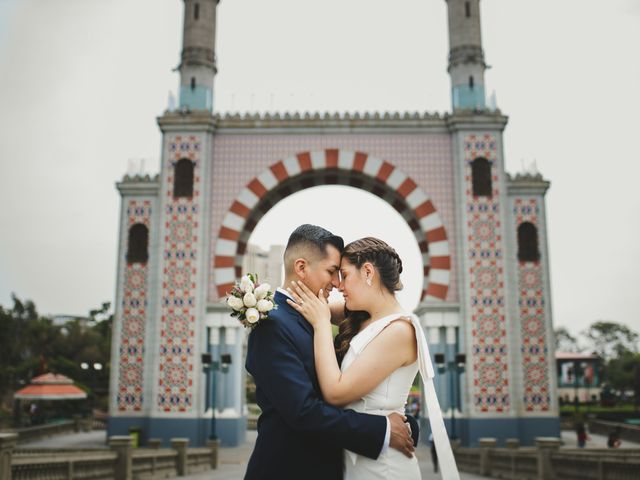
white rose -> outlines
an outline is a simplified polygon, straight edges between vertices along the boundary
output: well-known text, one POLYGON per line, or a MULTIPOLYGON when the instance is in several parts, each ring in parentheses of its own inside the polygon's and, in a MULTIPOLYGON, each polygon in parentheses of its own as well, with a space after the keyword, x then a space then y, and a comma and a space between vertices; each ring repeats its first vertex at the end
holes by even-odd
POLYGON ((248 322, 252 324, 257 322, 260 318, 260 314, 257 309, 253 308, 248 308, 245 315, 248 322))
POLYGON ((257 308, 259 312, 267 312, 273 309, 274 305, 271 301, 264 299, 260 299, 257 303, 256 309, 257 308))
POLYGON ((248 275, 244 275, 241 279, 239 287, 245 293, 253 291, 254 285, 248 275))
POLYGON ((256 297, 257 300, 261 300, 265 298, 270 290, 271 288, 269 284, 267 283, 262 283, 255 289, 254 293, 256 297))
POLYGON ((227 300, 227 302, 228 306, 237 311, 239 311, 244 307, 243 300, 235 296, 229 296, 227 300))
POLYGON ((256 306, 257 300, 254 294, 249 292, 244 295, 243 299, 244 305, 248 307, 252 307, 256 306))

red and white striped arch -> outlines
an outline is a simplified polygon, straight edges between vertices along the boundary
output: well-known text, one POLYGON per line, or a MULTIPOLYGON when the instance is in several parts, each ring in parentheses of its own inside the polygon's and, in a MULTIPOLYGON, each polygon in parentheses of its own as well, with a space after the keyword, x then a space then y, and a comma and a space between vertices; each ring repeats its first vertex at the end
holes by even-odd
POLYGON ((422 299, 437 301, 446 299, 450 278, 451 262, 447 235, 439 215, 429 197, 410 177, 388 162, 361 152, 333 149, 320 151, 304 152, 275 163, 249 182, 236 198, 223 220, 216 242, 214 253, 214 281, 219 298, 225 296, 241 273, 242 259, 250 235, 260 218, 278 201, 295 192, 318 185, 337 184, 347 185, 366 190, 384 199, 404 217, 414 234, 422 254, 424 275, 422 299))

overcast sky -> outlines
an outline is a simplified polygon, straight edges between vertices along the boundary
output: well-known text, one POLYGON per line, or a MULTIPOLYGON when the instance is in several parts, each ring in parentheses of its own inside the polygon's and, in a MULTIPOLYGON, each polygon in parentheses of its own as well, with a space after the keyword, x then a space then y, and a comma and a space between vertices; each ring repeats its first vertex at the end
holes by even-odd
MULTIPOLYGON (((178 77, 172 70, 178 63, 181 46, 182 0, 0 0, 0 304, 10 306, 10 292, 34 300, 42 313, 82 314, 114 296, 119 197, 113 184, 126 172, 129 158, 143 158, 152 173, 159 169, 160 135, 154 119, 167 107, 168 91, 177 91, 178 77)), ((488 94, 495 90, 499 107, 510 119, 505 134, 506 169, 515 173, 533 162, 552 184, 547 200, 554 322, 576 333, 597 319, 618 320, 640 330, 640 188, 640 120, 640 2, 636 0, 481 0, 483 39, 487 62, 493 67, 485 74, 488 94)), ((224 0, 219 4, 217 46, 219 72, 215 86, 216 111, 414 111, 445 112, 451 108, 447 70, 446 2, 442 0, 224 0)), ((348 241, 367 234, 379 234, 399 249, 407 264, 417 264, 417 249, 409 231, 390 207, 360 191, 313 189, 281 202, 259 224, 252 239, 263 245, 285 242, 290 229, 280 218, 321 223, 343 234, 348 241), (349 208, 364 201, 368 212, 380 206, 375 218, 352 220, 364 210, 349 208), (299 204, 315 205, 320 195, 326 203, 322 212, 301 211, 299 204), (338 210, 347 221, 336 220, 338 210)), ((405 276, 406 293, 402 300, 409 308, 417 301, 418 280, 405 276)))

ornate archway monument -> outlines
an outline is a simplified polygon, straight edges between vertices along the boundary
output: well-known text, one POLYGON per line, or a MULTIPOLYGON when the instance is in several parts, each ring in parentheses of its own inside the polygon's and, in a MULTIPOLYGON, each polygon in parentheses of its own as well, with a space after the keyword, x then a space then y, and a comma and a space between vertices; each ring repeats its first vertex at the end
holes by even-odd
POLYGON ((203 444, 208 437, 212 414, 216 417, 217 433, 224 445, 237 445, 245 439, 247 414, 243 352, 247 334, 220 301, 239 276, 249 236, 264 214, 282 199, 298 191, 320 185, 344 185, 365 190, 387 201, 408 223, 422 254, 423 281, 421 300, 416 311, 427 332, 432 354, 441 353, 449 364, 462 352, 467 356, 464 375, 445 373, 435 383, 447 418, 449 430, 469 446, 481 437, 518 438, 524 445, 533 443, 533 437, 559 434, 552 332, 544 193, 550 185, 537 174, 512 177, 505 173, 502 137, 508 118, 485 106, 483 73, 485 67, 480 38, 479 1, 449 0, 450 73, 452 80, 452 112, 447 114, 325 114, 221 115, 213 113, 213 78, 216 72, 214 51, 216 0, 186 0, 181 75, 180 107, 157 118, 163 137, 160 171, 156 177, 127 176, 117 185, 122 198, 113 340, 109 434, 126 434, 132 426, 140 429, 143 443, 149 438, 189 437, 192 444, 203 444), (212 410, 211 384, 203 371, 201 353, 233 359, 227 373, 216 372, 215 414, 212 410))
POLYGON ((446 232, 436 208, 428 196, 413 179, 390 163, 364 153, 335 149, 327 149, 323 151, 306 152, 295 155, 271 165, 248 183, 233 202, 222 223, 214 251, 214 277, 218 296, 223 297, 242 273, 242 256, 245 252, 248 238, 262 216, 280 200, 292 194, 318 184, 326 185, 337 184, 363 189, 383 198, 404 218, 414 234, 422 255, 424 279, 421 300, 445 300, 449 284, 451 263, 446 232))

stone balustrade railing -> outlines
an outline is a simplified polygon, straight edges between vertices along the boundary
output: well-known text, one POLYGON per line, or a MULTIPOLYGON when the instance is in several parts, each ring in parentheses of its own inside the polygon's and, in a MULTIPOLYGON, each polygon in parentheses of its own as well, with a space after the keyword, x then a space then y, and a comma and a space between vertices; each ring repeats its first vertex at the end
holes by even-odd
POLYGON ((171 440, 171 448, 160 448, 160 442, 154 440, 154 448, 133 448, 133 437, 125 436, 117 436, 109 437, 109 449, 32 449, 16 450, 18 435, 11 433, 0 433, 0 480, 43 480, 48 479, 85 480, 135 480, 158 479, 185 475, 217 468, 219 441, 210 441, 207 448, 188 448, 188 439, 176 438, 171 440))
POLYGON ((56 435, 65 434, 75 432, 88 432, 92 430, 105 430, 105 420, 94 419, 93 417, 83 417, 79 416, 74 416, 72 420, 58 422, 49 424, 39 425, 8 430, 3 433, 16 433, 18 443, 26 443, 49 437, 56 435))
MULTIPOLYGON (((9 479, 15 480, 30 479, 90 479, 113 479, 114 465, 117 457, 116 453, 108 450, 100 451, 91 452, 71 453, 24 454, 12 456, 9 479)), ((3 480, 7 477, 0 477, 3 480)))
POLYGON ((496 478, 511 480, 634 480, 640 479, 640 449, 560 449, 561 442, 559 438, 541 437, 536 439, 536 447, 519 448, 517 440, 507 440, 507 448, 497 448, 497 440, 493 438, 483 438, 479 440, 480 446, 475 448, 454 448, 454 454, 460 471, 496 478))
POLYGON ((34 441, 39 439, 62 434, 75 432, 78 425, 77 421, 72 420, 67 421, 21 428, 12 430, 11 432, 17 434, 17 443, 25 443, 34 441))

